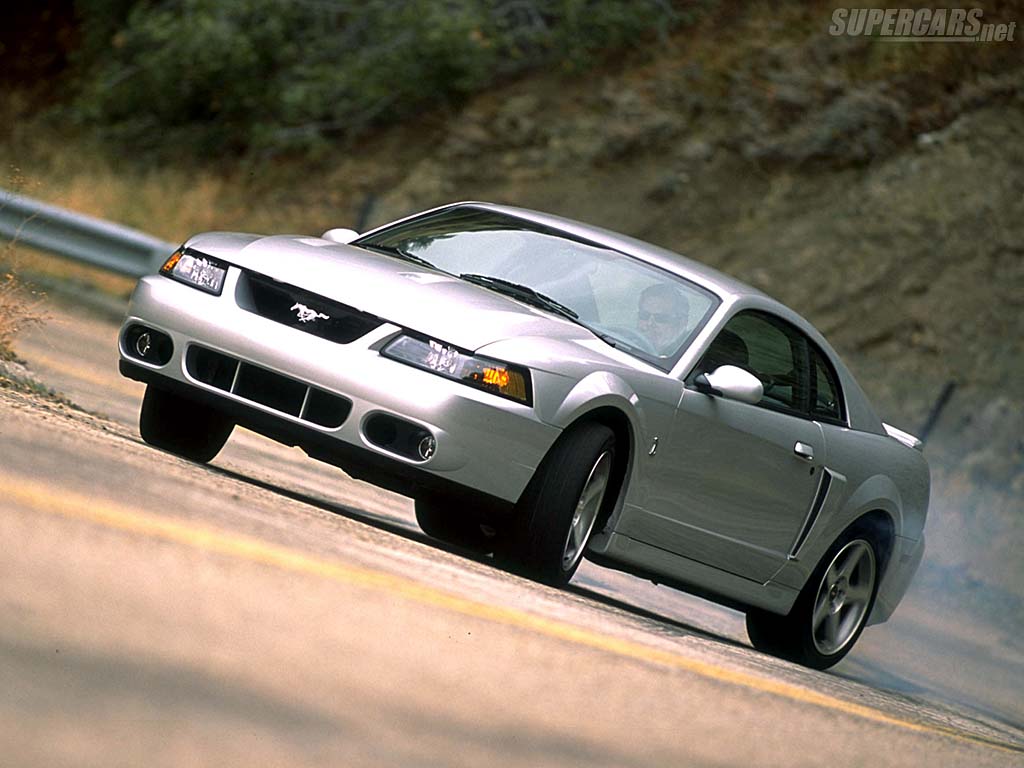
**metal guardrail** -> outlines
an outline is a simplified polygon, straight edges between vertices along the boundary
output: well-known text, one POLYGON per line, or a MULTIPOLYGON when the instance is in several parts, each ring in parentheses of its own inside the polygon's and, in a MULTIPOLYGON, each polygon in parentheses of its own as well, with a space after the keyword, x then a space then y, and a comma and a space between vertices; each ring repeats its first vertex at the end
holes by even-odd
POLYGON ((133 277, 154 273, 179 244, 158 239, 137 230, 74 212, 4 190, 0 190, 0 238, 60 255, 133 277))

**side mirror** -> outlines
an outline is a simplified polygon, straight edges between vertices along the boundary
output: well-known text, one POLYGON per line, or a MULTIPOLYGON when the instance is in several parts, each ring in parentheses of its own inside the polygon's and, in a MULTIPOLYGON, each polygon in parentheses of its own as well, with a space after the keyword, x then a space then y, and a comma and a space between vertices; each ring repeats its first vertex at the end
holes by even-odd
POLYGON ((322 238, 340 244, 347 244, 358 238, 360 234, 352 229, 342 228, 333 228, 323 233, 322 238))
POLYGON ((763 396, 763 385, 754 375, 743 369, 732 365, 719 366, 714 372, 699 375, 693 382, 698 391, 711 395, 717 395, 730 399, 750 404, 757 404, 763 396))

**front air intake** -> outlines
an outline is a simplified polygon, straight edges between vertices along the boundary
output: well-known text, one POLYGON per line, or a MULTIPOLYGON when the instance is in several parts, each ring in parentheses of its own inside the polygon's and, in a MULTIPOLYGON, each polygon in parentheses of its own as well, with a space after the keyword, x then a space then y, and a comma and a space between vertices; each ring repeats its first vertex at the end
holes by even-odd
POLYGON ((346 398, 311 386, 300 381, 204 347, 191 345, 186 353, 186 367, 189 374, 199 382, 278 412, 330 429, 338 428, 345 422, 351 410, 351 401, 346 398))

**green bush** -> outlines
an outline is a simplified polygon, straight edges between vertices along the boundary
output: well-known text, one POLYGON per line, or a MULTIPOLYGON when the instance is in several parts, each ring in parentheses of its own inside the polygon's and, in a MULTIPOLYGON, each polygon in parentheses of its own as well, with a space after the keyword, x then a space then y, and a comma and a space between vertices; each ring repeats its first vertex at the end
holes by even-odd
POLYGON ((326 140, 350 140, 387 121, 404 118, 421 109, 455 102, 503 77, 550 63, 584 67, 598 52, 637 44, 669 29, 679 17, 670 3, 657 0, 342 0, 79 0, 78 9, 84 32, 78 90, 71 113, 83 122, 100 127, 117 141, 141 150, 185 147, 199 155, 309 149, 326 140), (116 6, 124 23, 111 24, 109 11, 116 6))

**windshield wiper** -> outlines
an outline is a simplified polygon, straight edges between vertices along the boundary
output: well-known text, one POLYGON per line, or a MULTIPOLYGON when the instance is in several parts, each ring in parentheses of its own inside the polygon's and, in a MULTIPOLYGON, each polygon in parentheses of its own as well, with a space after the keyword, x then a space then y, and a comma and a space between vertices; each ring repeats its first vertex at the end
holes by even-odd
POLYGON ((444 271, 429 261, 395 246, 389 246, 374 244, 359 244, 361 247, 373 250, 388 255, 394 256, 401 259, 421 266, 440 271, 444 271))
POLYGON ((497 277, 471 273, 463 273, 458 276, 465 281, 486 287, 508 296, 521 300, 532 305, 555 313, 574 321, 578 320, 579 316, 574 310, 552 298, 527 286, 497 277))
POLYGON ((576 311, 556 300, 528 286, 497 277, 471 273, 463 273, 458 276, 468 282, 482 286, 561 316, 588 330, 603 341, 613 347, 620 347, 618 341, 601 331, 580 320, 576 311))

